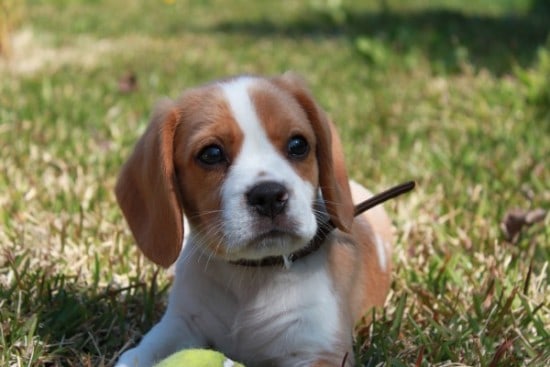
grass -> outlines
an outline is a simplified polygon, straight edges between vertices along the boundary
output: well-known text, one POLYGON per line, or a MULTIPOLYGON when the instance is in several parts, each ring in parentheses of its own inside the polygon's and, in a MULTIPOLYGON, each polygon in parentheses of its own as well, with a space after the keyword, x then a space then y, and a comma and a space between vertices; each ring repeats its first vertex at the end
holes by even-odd
POLYGON ((386 205, 398 231, 392 289, 384 312, 375 314, 375 323, 360 327, 356 345, 359 365, 405 365, 544 366, 550 364, 550 315, 549 302, 550 216, 522 231, 516 239, 508 240, 499 226, 509 209, 550 209, 550 12, 545 0, 465 1, 394 0, 365 2, 327 1, 281 2, 164 0, 152 2, 111 1, 26 0, 26 19, 13 37, 11 58, 0 62, 0 354, 1 366, 110 366, 122 349, 140 338, 162 315, 171 276, 140 257, 112 194, 118 169, 147 123, 152 104, 164 95, 175 97, 185 88, 227 75, 245 73, 274 74, 291 68, 305 76, 318 99, 337 123, 344 141, 350 175, 375 191, 412 178, 419 183, 415 192, 386 205), (129 72, 136 74, 139 88, 126 94, 118 90, 118 80, 129 72))

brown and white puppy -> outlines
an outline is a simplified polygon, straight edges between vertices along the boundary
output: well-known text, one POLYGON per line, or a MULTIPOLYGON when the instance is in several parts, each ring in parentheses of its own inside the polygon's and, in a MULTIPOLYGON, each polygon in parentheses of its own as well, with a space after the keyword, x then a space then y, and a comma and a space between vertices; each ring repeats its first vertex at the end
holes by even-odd
POLYGON ((180 349, 204 347, 218 350, 248 366, 328 366, 353 365, 352 335, 355 323, 373 306, 382 306, 389 288, 392 233, 390 221, 380 206, 358 217, 353 217, 353 203, 371 196, 365 188, 348 180, 340 141, 333 126, 299 77, 289 73, 273 78, 244 76, 217 82, 186 91, 177 101, 165 101, 158 106, 147 129, 121 172, 116 189, 117 198, 138 245, 146 256, 157 264, 167 267, 177 260, 174 282, 165 316, 143 339, 137 347, 123 353, 117 366, 150 366, 180 349), (323 217, 330 217, 336 228, 315 251, 292 261, 301 250, 308 247, 323 217), (279 258, 284 266, 260 261, 279 258), (188 232, 184 239, 184 212, 188 232))

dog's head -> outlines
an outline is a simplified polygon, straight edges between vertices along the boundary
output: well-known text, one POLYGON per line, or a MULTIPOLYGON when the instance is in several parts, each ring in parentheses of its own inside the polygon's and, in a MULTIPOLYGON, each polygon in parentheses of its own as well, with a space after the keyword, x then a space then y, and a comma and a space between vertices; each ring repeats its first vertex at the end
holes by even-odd
POLYGON ((178 101, 166 101, 159 104, 146 131, 123 168, 116 186, 116 196, 138 245, 147 257, 156 263, 165 266, 172 264, 180 253, 183 237, 183 211, 194 233, 195 241, 207 252, 228 260, 251 259, 287 255, 307 245, 317 231, 316 210, 320 209, 316 203, 321 197, 328 214, 338 229, 348 231, 353 219, 353 206, 340 142, 332 124, 316 103, 301 78, 289 73, 274 78, 243 77, 222 81, 186 91, 178 101))

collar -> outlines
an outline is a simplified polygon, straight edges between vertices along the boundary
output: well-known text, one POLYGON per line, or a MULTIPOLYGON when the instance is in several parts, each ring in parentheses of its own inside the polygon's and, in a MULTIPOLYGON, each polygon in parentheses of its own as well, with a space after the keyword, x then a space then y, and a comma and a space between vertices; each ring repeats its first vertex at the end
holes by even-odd
MULTIPOLYGON (((317 216, 317 232, 311 241, 304 247, 295 252, 288 255, 272 256, 256 260, 248 259, 242 259, 230 262, 231 264, 248 267, 265 267, 280 266, 289 269, 292 263, 309 255, 317 251, 325 243, 327 238, 335 228, 331 220, 324 216, 317 216)), ((388 200, 403 194, 412 190, 416 185, 414 181, 409 181, 392 187, 354 206, 354 216, 358 216, 367 210, 388 200)))

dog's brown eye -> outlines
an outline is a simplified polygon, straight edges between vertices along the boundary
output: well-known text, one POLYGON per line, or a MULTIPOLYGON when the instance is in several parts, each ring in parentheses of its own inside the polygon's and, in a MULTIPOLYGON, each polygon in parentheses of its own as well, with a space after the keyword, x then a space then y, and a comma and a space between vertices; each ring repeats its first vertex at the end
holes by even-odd
POLYGON ((309 150, 309 146, 306 140, 303 136, 294 136, 288 141, 287 146, 287 151, 290 158, 299 159, 304 158, 308 154, 309 150))
POLYGON ((227 160, 223 150, 220 146, 216 145, 209 145, 202 149, 199 153, 197 159, 202 163, 208 165, 214 165, 227 162, 227 160))

